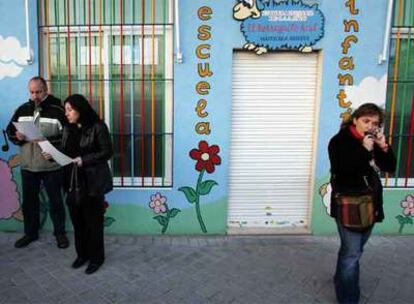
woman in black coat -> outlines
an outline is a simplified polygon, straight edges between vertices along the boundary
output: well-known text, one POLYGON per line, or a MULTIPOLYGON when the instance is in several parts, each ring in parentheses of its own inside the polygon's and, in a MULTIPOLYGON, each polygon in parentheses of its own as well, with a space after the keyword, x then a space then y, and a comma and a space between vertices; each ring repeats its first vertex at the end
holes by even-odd
MULTIPOLYGON (((69 96, 64 102, 65 114, 70 124, 64 128, 62 139, 63 152, 74 159, 74 165, 78 166, 78 178, 84 195, 81 203, 77 205, 67 199, 69 209, 74 229, 75 245, 77 257, 71 266, 75 269, 80 267, 88 261, 90 262, 84 273, 90 274, 98 270, 104 261, 104 244, 103 229, 104 207, 104 195, 112 190, 112 177, 108 163, 113 153, 111 138, 107 126, 98 116, 84 96, 77 94, 69 96)), ((66 190, 69 186, 73 165, 65 167, 65 180, 66 190)))
POLYGON ((391 148, 387 143, 385 137, 380 130, 384 117, 383 111, 376 104, 368 103, 362 105, 354 111, 349 121, 343 123, 339 132, 330 140, 328 149, 331 166, 331 184, 332 188, 331 207, 331 215, 336 221, 341 242, 334 279, 336 296, 339 303, 358 303, 360 295, 359 280, 359 260, 363 252, 363 248, 371 233, 373 226, 363 231, 355 231, 344 227, 338 219, 336 196, 340 193, 363 193, 372 189, 374 200, 374 213, 376 222, 380 222, 384 219, 382 186, 379 176, 379 171, 391 172, 395 170, 396 161, 391 148))

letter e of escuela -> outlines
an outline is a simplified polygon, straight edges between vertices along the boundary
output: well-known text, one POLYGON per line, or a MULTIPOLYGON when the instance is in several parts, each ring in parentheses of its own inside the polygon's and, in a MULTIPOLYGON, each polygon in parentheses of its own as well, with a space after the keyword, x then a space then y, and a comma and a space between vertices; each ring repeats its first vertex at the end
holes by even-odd
POLYGON ((209 93, 210 88, 211 88, 209 83, 205 81, 201 81, 196 84, 196 92, 201 95, 208 95, 209 93))
POLYGON ((211 14, 212 16, 213 12, 211 8, 206 6, 204 6, 199 8, 197 13, 200 20, 206 21, 211 19, 211 14))

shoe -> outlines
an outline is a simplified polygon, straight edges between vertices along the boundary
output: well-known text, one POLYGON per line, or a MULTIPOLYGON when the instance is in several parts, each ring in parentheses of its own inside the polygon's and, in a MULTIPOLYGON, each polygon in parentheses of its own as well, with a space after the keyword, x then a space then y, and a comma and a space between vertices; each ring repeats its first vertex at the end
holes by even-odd
POLYGON ((93 263, 91 262, 88 266, 85 271, 86 274, 91 274, 95 272, 99 269, 102 264, 103 263, 93 263))
POLYGON ((61 234, 56 236, 57 247, 61 249, 65 249, 65 248, 69 247, 69 241, 65 234, 61 234))
POLYGON ((27 246, 32 242, 37 240, 39 238, 37 237, 30 237, 26 235, 24 235, 24 236, 16 241, 14 245, 15 248, 22 248, 27 246))
POLYGON ((78 257, 74 262, 73 262, 71 267, 75 269, 77 269, 84 265, 87 261, 87 259, 81 258, 78 257))

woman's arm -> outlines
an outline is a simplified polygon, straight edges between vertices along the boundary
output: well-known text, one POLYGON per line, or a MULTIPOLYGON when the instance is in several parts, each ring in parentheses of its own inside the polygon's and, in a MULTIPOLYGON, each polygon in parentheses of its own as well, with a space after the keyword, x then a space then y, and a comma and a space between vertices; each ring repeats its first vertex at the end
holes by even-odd
POLYGON ((355 175, 360 176, 366 175, 367 167, 372 156, 372 152, 368 151, 362 144, 356 144, 348 140, 344 140, 344 138, 334 137, 330 142, 328 148, 329 156, 331 164, 331 169, 332 173, 337 174, 344 176, 351 176, 355 175))
POLYGON ((105 123, 101 122, 95 126, 96 130, 94 142, 95 146, 96 144, 97 151, 83 155, 81 156, 82 162, 82 166, 87 166, 105 162, 109 160, 113 156, 113 151, 111 139, 108 128, 105 123))
POLYGON ((386 150, 385 147, 381 148, 377 145, 374 146, 375 163, 381 170, 382 171, 390 173, 394 172, 396 168, 396 159, 393 152, 392 148, 387 144, 386 150))

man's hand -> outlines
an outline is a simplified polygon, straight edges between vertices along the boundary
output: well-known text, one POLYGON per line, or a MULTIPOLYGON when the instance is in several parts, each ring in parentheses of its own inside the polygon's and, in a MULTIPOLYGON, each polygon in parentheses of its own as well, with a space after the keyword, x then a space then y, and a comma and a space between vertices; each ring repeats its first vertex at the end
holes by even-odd
POLYGON ((20 131, 16 131, 15 136, 16 134, 17 139, 20 141, 24 141, 26 138, 24 134, 19 132, 20 131))

